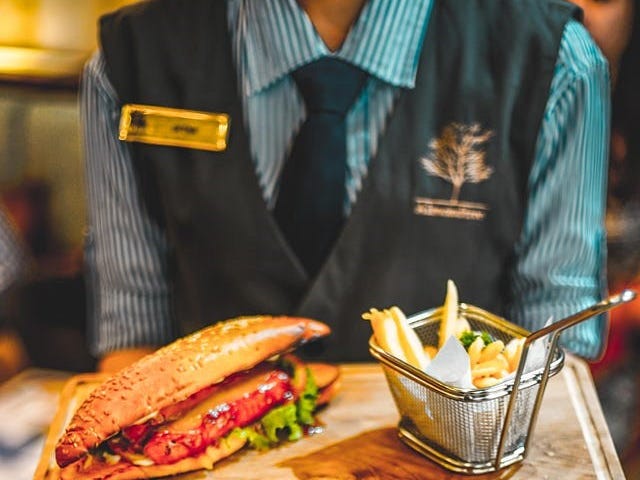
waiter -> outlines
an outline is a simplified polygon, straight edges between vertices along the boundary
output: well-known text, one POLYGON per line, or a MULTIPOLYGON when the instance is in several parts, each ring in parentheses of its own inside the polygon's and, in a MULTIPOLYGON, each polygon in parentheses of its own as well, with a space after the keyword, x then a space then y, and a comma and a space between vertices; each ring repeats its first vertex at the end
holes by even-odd
MULTIPOLYGON (((447 278, 456 281, 463 299, 535 330, 551 316, 558 319, 599 299, 603 293, 603 223, 609 100, 607 64, 580 23, 576 7, 547 0, 305 0, 158 0, 130 6, 101 19, 100 50, 86 66, 82 90, 88 181, 90 233, 87 244, 87 264, 93 293, 93 349, 105 370, 117 368, 180 334, 231 316, 253 314, 290 314, 310 316, 329 323, 334 333, 321 349, 306 354, 336 360, 366 360, 369 325, 359 317, 368 308, 396 304, 409 313, 441 304, 447 278)), ((563 334, 566 348, 590 358, 600 354, 606 319, 600 317, 563 334)))

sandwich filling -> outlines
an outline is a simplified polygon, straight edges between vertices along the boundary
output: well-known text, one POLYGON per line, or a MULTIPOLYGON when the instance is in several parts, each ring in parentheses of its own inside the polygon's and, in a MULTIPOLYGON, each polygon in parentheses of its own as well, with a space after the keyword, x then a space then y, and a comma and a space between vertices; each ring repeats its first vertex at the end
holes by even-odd
POLYGON ((120 433, 104 442, 93 453, 92 457, 112 464, 126 462, 141 466, 162 465, 172 464, 184 459, 198 456, 230 435, 237 435, 245 439, 255 448, 268 448, 283 439, 296 440, 302 436, 304 429, 314 424, 313 412, 316 406, 318 390, 310 371, 293 356, 276 362, 266 362, 248 371, 235 374, 221 382, 203 389, 184 400, 161 410, 152 418, 145 422, 124 428, 120 433))

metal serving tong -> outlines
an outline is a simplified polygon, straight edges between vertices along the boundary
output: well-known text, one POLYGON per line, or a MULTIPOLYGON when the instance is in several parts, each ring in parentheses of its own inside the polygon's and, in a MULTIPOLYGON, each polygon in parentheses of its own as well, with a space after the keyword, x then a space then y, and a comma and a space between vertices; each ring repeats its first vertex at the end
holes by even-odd
POLYGON ((524 452, 528 451, 528 447, 537 418, 542 401, 542 397, 549 377, 550 368, 557 346, 560 334, 565 330, 595 316, 634 300, 637 295, 635 291, 626 289, 587 308, 529 334, 524 341, 522 353, 518 368, 515 376, 508 408, 505 417, 496 458, 495 469, 501 468, 502 458, 506 446, 510 423, 516 406, 516 400, 523 375, 530 347, 534 342, 550 336, 549 346, 545 360, 545 364, 535 402, 533 411, 525 441, 524 452))

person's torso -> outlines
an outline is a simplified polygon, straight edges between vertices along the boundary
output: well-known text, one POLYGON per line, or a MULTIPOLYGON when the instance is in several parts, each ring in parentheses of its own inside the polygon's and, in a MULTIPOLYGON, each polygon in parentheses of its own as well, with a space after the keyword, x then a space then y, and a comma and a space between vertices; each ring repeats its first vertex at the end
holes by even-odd
POLYGON ((264 200, 251 158, 232 57, 224 2, 174 0, 151 3, 102 20, 102 44, 111 79, 122 102, 164 106, 192 110, 229 113, 231 120, 229 144, 223 152, 138 144, 134 148, 134 163, 147 208, 163 227, 174 250, 172 261, 178 315, 186 330, 240 314, 292 314, 309 316, 328 322, 334 332, 317 353, 328 359, 365 360, 370 326, 359 317, 368 308, 399 305, 407 314, 441 304, 447 278, 454 280, 467 301, 500 314, 508 302, 508 276, 527 203, 527 181, 563 28, 572 11, 556 2, 510 0, 491 2, 464 0, 436 1, 425 36, 415 88, 400 93, 345 227, 316 279, 308 277, 280 232, 264 200), (171 38, 161 35, 164 30, 172 32, 171 38))

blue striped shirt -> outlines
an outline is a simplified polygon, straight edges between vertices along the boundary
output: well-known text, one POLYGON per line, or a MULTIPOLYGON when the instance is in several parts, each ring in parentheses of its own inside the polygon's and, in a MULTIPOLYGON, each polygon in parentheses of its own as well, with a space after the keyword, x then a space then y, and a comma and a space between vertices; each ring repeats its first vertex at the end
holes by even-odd
MULTIPOLYGON (((604 234, 603 226, 609 111, 608 69, 605 61, 582 25, 572 21, 565 28, 529 182, 530 198, 521 238, 517 244, 518 260, 512 275, 513 298, 518 299, 509 312, 510 319, 530 329, 539 328, 551 314, 557 319, 597 300, 603 294, 604 234)), ((304 105, 288 73, 299 66, 325 55, 336 55, 371 73, 367 86, 347 116, 348 194, 347 213, 359 191, 371 157, 376 153, 379 137, 400 90, 414 88, 418 61, 431 7, 431 0, 369 0, 339 51, 329 51, 295 0, 228 0, 230 29, 253 159, 266 203, 272 206, 277 193, 279 174, 289 146, 305 116, 304 105)), ((119 110, 117 97, 107 78, 103 58, 98 52, 86 66, 82 87, 82 114, 86 152, 90 233, 87 244, 87 265, 93 293, 92 350, 97 354, 124 347, 164 344, 175 336, 167 262, 168 246, 164 235, 142 210, 127 148, 116 139, 119 110)), ((564 334, 565 346, 584 356, 596 355, 602 341, 599 325, 592 321, 564 334)))

